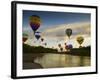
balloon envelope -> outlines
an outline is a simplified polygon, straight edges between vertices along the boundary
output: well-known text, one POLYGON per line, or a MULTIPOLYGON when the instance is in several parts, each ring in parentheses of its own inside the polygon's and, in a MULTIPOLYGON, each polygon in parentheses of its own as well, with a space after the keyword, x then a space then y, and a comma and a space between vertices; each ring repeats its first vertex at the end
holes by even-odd
POLYGON ((70 49, 74 48, 73 47, 72 44, 69 44, 68 47, 70 49))
POLYGON ((63 48, 61 46, 60 50, 63 51, 63 48))
POLYGON ((61 44, 58 44, 58 47, 61 47, 61 44))
POLYGON ((42 37, 41 39, 42 43, 44 40, 42 37))
POLYGON ((27 38, 24 38, 23 36, 23 42, 26 42, 27 38))
POLYGON ((72 44, 68 44, 70 45, 66 45, 65 48, 66 49, 72 49, 73 48, 72 44))
POLYGON ((33 16, 30 16, 30 25, 33 31, 35 32, 40 26, 41 21, 39 16, 35 15, 31 15, 33 16))
POLYGON ((68 45, 67 46, 66 44, 65 49, 68 49, 68 45))
POLYGON ((70 37, 72 34, 72 29, 68 28, 67 30, 66 28, 66 33, 69 38, 70 38, 70 37))
POLYGON ((23 42, 26 42, 28 38, 28 35, 24 33, 23 34, 23 42))
POLYGON ((44 43, 45 47, 47 44, 48 43, 44 43))
POLYGON ((81 45, 83 43, 84 39, 82 36, 78 36, 80 37, 77 37, 77 42, 81 45))
POLYGON ((38 41, 40 37, 41 37, 40 32, 35 32, 35 36, 38 41))

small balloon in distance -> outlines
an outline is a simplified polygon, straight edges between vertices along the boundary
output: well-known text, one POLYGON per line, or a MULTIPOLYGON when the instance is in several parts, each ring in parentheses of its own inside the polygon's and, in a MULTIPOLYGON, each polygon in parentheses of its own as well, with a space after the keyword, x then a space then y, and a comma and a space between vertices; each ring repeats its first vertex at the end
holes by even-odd
POLYGON ((65 31, 68 37, 69 37, 69 39, 72 34, 72 29, 68 28, 69 29, 65 29, 67 30, 65 31))
POLYGON ((28 35, 24 33, 23 34, 23 42, 26 42, 28 38, 28 35))
POLYGON ((44 40, 44 38, 41 38, 42 43, 44 40))
POLYGON ((41 32, 35 32, 35 36, 37 40, 39 40, 41 36, 41 32))
POLYGON ((79 44, 81 45, 83 43, 84 39, 84 37, 80 36, 79 35, 76 39, 79 44))

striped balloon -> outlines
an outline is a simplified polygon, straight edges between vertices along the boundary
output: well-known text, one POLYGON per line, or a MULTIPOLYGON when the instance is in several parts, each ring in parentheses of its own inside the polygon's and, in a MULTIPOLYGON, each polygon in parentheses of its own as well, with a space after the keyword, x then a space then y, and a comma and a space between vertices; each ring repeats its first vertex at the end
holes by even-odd
POLYGON ((35 36, 38 41, 41 36, 40 32, 35 32, 35 36))
POLYGON ((30 15, 30 25, 33 31, 35 32, 40 26, 41 22, 40 17, 36 15, 32 15, 31 17, 30 15))

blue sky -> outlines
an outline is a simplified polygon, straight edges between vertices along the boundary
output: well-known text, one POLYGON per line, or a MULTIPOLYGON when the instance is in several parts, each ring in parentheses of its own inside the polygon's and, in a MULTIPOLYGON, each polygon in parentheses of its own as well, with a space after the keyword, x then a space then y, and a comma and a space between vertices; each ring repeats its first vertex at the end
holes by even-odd
MULTIPOLYGON (((29 17, 32 15, 37 15, 41 18, 41 22, 42 22, 39 29, 37 30, 41 32, 42 32, 43 37, 45 37, 47 43, 48 41, 49 45, 47 46, 51 46, 58 41, 60 43, 64 42, 66 35, 65 36, 64 31, 69 25, 71 29, 72 28, 73 29, 73 33, 72 40, 74 40, 76 35, 80 34, 86 37, 87 35, 89 39, 90 35, 90 25, 91 15, 87 13, 77 13, 61 12, 55 12, 39 11, 33 11, 23 10, 23 32, 25 32, 30 36, 32 36, 33 32, 32 34, 32 30, 29 24, 29 17), (54 38, 55 36, 55 40, 54 38), (53 39, 53 43, 52 41, 53 39), (50 39, 47 39, 48 38, 50 39)), ((28 44, 33 44, 32 39, 35 37, 31 37, 33 38, 27 41, 28 44)), ((73 43, 72 41, 73 45, 75 45, 74 42, 73 43)), ((83 45, 86 46, 86 44, 83 45)), ((89 43, 88 46, 90 43, 89 41, 89 43)))
POLYGON ((32 15, 36 15, 40 16, 42 22, 40 27, 41 29, 44 28, 42 29, 46 28, 56 25, 64 24, 78 22, 86 21, 90 21, 90 14, 86 14, 82 13, 84 14, 80 13, 73 13, 59 12, 54 12, 40 11, 30 11, 24 10, 23 13, 23 27, 28 27, 29 25, 29 17, 32 15))

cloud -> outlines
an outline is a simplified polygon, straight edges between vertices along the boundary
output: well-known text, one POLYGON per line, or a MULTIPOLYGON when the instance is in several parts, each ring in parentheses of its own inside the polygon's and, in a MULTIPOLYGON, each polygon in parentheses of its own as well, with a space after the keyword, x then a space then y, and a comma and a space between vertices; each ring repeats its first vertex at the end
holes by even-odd
MULTIPOLYGON (((90 22, 78 22, 80 23, 65 24, 60 25, 52 26, 49 28, 43 29, 41 32, 43 33, 41 34, 42 36, 45 40, 44 40, 47 44, 48 42, 48 47, 52 47, 53 46, 58 47, 58 44, 61 43, 63 45, 65 42, 72 43, 73 45, 73 47, 78 47, 79 46, 76 40, 76 37, 80 35, 84 37, 85 39, 83 45, 84 46, 90 45, 91 41, 90 43, 91 37, 90 38, 91 34, 91 27, 90 22), (70 42, 68 40, 68 38, 65 32, 65 31, 67 28, 71 28, 72 29, 72 33, 70 42)), ((29 36, 28 41, 27 39, 27 44, 34 45, 35 44, 34 41, 36 40, 33 33, 32 29, 29 27, 24 27, 23 30, 23 32, 27 33, 29 36)))
POLYGON ((67 36, 65 32, 65 31, 67 28, 71 28, 72 30, 72 38, 76 37, 78 35, 85 35, 86 38, 86 36, 89 37, 90 35, 90 23, 88 22, 80 22, 80 23, 66 24, 54 26, 54 27, 46 29, 42 32, 42 35, 45 37, 52 38, 63 39, 67 36))
POLYGON ((29 39, 33 39, 34 38, 34 34, 30 26, 28 27, 23 27, 22 31, 23 29, 23 33, 27 34, 29 39))

